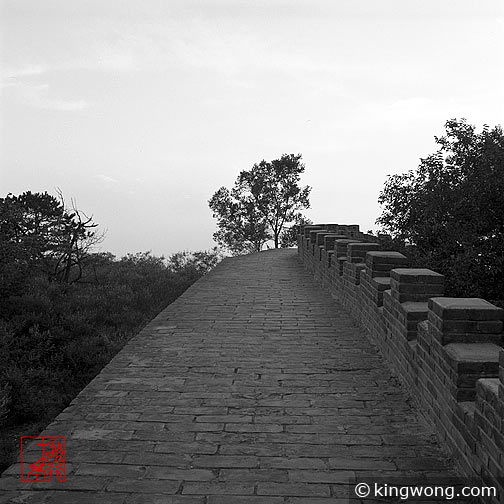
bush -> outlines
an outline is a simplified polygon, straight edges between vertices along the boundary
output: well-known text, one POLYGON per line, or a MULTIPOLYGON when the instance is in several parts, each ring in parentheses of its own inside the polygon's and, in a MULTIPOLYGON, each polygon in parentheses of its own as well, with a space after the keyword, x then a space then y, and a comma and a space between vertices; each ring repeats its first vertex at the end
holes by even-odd
POLYGON ((125 256, 118 260, 110 254, 93 254, 88 257, 82 281, 69 284, 41 275, 29 276, 29 267, 25 276, 21 276, 16 289, 12 283, 8 293, 4 291, 0 311, 0 422, 3 431, 11 433, 7 438, 0 439, 0 470, 4 469, 14 461, 16 445, 11 440, 18 427, 21 434, 32 433, 50 422, 109 361, 142 326, 181 294, 221 258, 215 249, 209 252, 179 252, 172 261, 146 253, 125 256))

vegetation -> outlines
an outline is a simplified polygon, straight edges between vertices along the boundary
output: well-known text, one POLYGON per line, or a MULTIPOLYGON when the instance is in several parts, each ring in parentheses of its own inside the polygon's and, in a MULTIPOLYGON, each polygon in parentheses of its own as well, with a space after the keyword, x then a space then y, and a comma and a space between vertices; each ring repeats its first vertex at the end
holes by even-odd
POLYGON ((61 197, 57 199, 47 194, 27 192, 19 196, 10 195, 0 199, 0 429, 0 471, 12 463, 18 444, 18 436, 35 434, 54 418, 144 324, 175 299, 196 280, 214 266, 221 259, 216 249, 208 252, 178 252, 166 260, 148 253, 129 254, 119 259, 108 253, 96 253, 90 248, 100 240, 94 221, 74 208, 67 210, 61 197))
POLYGON ((436 152, 421 160, 419 167, 404 174, 389 176, 379 198, 384 210, 377 222, 391 237, 396 247, 406 249, 414 264, 430 268, 446 275, 447 295, 481 297, 503 305, 504 265, 504 137, 500 125, 492 129, 485 125, 481 133, 477 133, 475 127, 462 120, 453 119, 446 122, 446 136, 434 139, 440 148, 436 152))
POLYGON ((213 236, 218 244, 236 254, 260 251, 267 242, 272 240, 275 248, 291 246, 295 240, 294 226, 305 221, 300 211, 309 208, 309 194, 311 190, 310 186, 299 187, 300 176, 305 168, 301 161, 301 154, 283 154, 281 158, 268 162, 263 160, 259 164, 255 164, 251 170, 244 170, 240 172, 231 191, 223 186, 209 199, 209 205, 217 222, 218 230, 213 236))

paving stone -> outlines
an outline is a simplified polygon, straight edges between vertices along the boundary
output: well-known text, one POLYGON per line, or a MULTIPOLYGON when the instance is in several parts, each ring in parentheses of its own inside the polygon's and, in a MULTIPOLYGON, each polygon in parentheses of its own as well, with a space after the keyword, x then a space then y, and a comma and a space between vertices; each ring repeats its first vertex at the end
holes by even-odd
POLYGON ((232 432, 282 432, 283 430, 282 425, 270 423, 250 424, 230 423, 225 425, 225 431, 232 432))
POLYGON ((252 415, 235 415, 229 414, 231 415, 200 415, 196 417, 195 422, 203 422, 218 423, 222 422, 226 423, 252 423, 252 415))
POLYGON ((181 481, 173 481, 164 479, 162 480, 149 480, 127 479, 114 478, 107 486, 106 489, 109 492, 124 492, 139 493, 143 494, 148 493, 157 493, 176 494, 181 485, 181 481))
POLYGON ((219 480, 224 481, 257 482, 261 481, 280 482, 288 482, 289 479, 288 470, 256 469, 223 469, 219 471, 219 480))
POLYGON ((325 498, 309 497, 289 497, 285 502, 288 504, 349 504, 353 503, 358 504, 362 503, 360 499, 350 500, 347 498, 333 498, 329 499, 325 498))
POLYGON ((351 471, 335 471, 313 470, 289 470, 289 480, 293 482, 322 483, 349 483, 355 477, 355 473, 351 471))
POLYGON ((83 492, 104 490, 107 484, 111 479, 107 477, 89 476, 69 475, 67 474, 65 483, 58 482, 56 478, 52 478, 48 483, 32 483, 31 488, 37 490, 42 489, 42 487, 38 485, 43 485, 43 489, 60 490, 64 487, 65 490, 72 490, 85 491, 83 492))
MULTIPOLYGON (((27 501, 29 503, 33 502, 35 504, 43 503, 58 504, 111 504, 124 504, 128 495, 124 493, 96 492, 66 491, 53 491, 47 500, 41 500, 47 497, 43 491, 39 491, 33 501, 27 501)), ((20 501, 24 504, 25 501, 20 501)), ((13 501, 13 504, 17 501, 13 501)))
POLYGON ((142 478, 145 473, 145 467, 141 466, 121 464, 98 464, 84 463, 79 465, 78 469, 76 471, 76 475, 86 475, 104 477, 112 477, 117 476, 135 478, 137 479, 142 478))
POLYGON ((254 496, 224 496, 221 495, 217 496, 210 496, 208 500, 208 504, 283 504, 284 502, 283 497, 276 497, 254 496))
POLYGON ((302 458, 276 457, 265 457, 260 459, 260 466, 263 468, 281 468, 290 469, 294 468, 303 469, 323 469, 327 468, 327 463, 323 460, 319 458, 310 458, 306 457, 302 458))
POLYGON ((127 497, 124 504, 205 504, 205 497, 198 497, 178 495, 156 494, 152 494, 132 494, 127 497))
POLYGON ((209 481, 215 479, 215 474, 211 471, 203 469, 184 469, 162 466, 157 466, 155 467, 147 467, 145 475, 146 479, 162 480, 166 479, 171 480, 196 481, 209 481))
MULTIPOLYGON (((66 461, 71 461, 75 457, 79 457, 74 460, 83 463, 81 462, 97 463, 120 463, 129 455, 123 452, 90 450, 88 451, 82 450, 78 450, 80 451, 73 453, 67 450, 66 457, 66 461)), ((145 452, 141 452, 139 453, 145 454, 145 452)))
POLYGON ((169 467, 189 467, 191 463, 191 456, 188 454, 170 454, 155 452, 157 453, 148 453, 142 452, 136 453, 135 452, 124 455, 122 461, 126 464, 169 467))
MULTIPOLYGON (((228 259, 196 283, 140 331, 44 432, 66 436, 68 470, 66 483, 51 482, 45 489, 32 490, 33 484, 19 482, 19 466, 12 466, 0 480, 0 504, 11 501, 39 504, 335 504, 358 501, 349 499, 349 478, 368 478, 378 473, 394 482, 407 477, 426 482, 433 472, 442 477, 453 475, 452 465, 417 415, 377 352, 328 293, 320 289, 298 261, 296 250, 282 249, 228 259)), ((36 445, 26 451, 36 457, 36 445)))
POLYGON ((193 459, 193 463, 194 467, 216 467, 220 468, 231 467, 237 468, 238 467, 243 467, 248 468, 257 467, 259 459, 257 457, 245 456, 236 456, 214 455, 208 456, 198 456, 193 459))
POLYGON ((209 483, 192 482, 184 484, 182 492, 183 494, 192 495, 252 495, 254 491, 254 483, 245 483, 227 482, 209 483))
POLYGON ((154 450, 155 453, 174 453, 181 454, 182 456, 188 453, 199 454, 211 454, 216 453, 219 445, 206 442, 185 442, 173 441, 171 442, 164 442, 156 443, 154 450))
POLYGON ((278 483, 259 483, 257 487, 257 495, 297 496, 330 496, 330 489, 329 485, 319 484, 306 484, 293 482, 288 484, 278 483))
POLYGON ((268 456, 276 456, 285 452, 282 444, 274 444, 270 443, 266 444, 256 443, 250 444, 241 444, 230 445, 226 444, 219 447, 219 453, 225 455, 241 455, 268 456))
POLYGON ((396 465, 392 462, 382 460, 375 458, 345 458, 329 458, 329 466, 331 469, 340 470, 344 469, 351 470, 396 470, 396 465))

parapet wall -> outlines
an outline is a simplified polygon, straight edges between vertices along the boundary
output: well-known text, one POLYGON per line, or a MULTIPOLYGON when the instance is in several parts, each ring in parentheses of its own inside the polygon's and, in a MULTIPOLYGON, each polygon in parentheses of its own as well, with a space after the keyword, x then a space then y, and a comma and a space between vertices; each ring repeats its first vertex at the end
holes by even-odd
POLYGON ((479 478, 485 485, 497 487, 501 498, 490 502, 504 503, 504 368, 503 329, 504 310, 480 298, 444 298, 444 276, 429 269, 408 268, 408 258, 397 252, 380 250, 379 244, 372 241, 375 237, 361 233, 356 225, 320 224, 301 227, 298 237, 298 253, 305 266, 346 308, 355 322, 366 331, 370 338, 381 350, 385 358, 452 453, 466 476, 479 478))

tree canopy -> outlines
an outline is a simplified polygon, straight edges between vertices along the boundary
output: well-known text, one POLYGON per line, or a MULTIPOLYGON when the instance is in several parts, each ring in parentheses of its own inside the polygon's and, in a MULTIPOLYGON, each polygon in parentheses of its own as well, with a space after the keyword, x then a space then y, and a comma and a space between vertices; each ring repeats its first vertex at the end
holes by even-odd
POLYGON ((286 154, 270 162, 263 160, 249 169, 240 172, 231 191, 224 186, 217 190, 209 201, 209 205, 217 222, 218 229, 213 238, 222 246, 234 253, 243 253, 260 251, 267 242, 272 240, 275 248, 292 245, 292 235, 291 228, 304 220, 301 210, 309 208, 309 195, 311 190, 309 186, 299 187, 300 176, 306 170, 300 155, 286 154))
POLYGON ((445 123, 446 135, 434 138, 439 147, 437 151, 421 160, 417 169, 406 173, 389 176, 378 200, 383 206, 382 214, 376 222, 398 242, 409 245, 409 250, 418 262, 447 275, 447 294, 463 296, 478 296, 493 300, 503 300, 504 270, 504 138, 500 125, 491 129, 486 124, 480 133, 464 119, 460 120, 452 119, 445 123))

